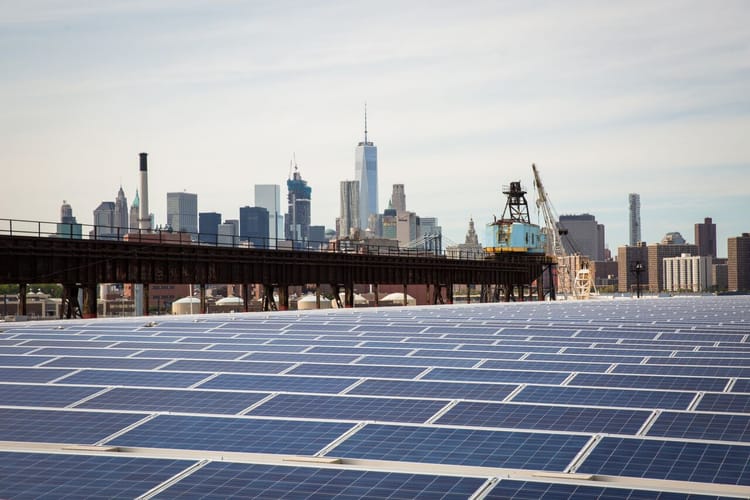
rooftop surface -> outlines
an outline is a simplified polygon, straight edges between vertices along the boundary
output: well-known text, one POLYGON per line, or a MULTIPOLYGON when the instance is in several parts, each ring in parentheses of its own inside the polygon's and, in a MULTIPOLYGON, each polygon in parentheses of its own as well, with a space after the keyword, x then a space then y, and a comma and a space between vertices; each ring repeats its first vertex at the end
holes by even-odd
POLYGON ((331 498, 687 498, 750 497, 750 296, 599 300, 584 302, 509 303, 61 321, 0 323, 0 498, 46 497, 168 498, 176 496, 290 498, 318 497, 331 498))

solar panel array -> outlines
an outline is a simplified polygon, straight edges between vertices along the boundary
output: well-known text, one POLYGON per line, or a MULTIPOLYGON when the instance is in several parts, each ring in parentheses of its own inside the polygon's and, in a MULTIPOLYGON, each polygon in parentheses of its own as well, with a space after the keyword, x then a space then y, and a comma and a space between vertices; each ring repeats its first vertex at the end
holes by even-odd
POLYGON ((470 498, 689 498, 750 497, 750 298, 739 296, 601 300, 580 302, 487 304, 65 321, 0 323, 0 497, 191 497, 470 498))

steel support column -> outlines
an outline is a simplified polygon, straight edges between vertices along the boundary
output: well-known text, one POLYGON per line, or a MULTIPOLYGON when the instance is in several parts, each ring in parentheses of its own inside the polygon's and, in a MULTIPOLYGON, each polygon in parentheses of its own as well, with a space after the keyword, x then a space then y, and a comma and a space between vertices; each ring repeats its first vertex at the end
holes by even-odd
POLYGON ((144 283, 142 286, 143 290, 143 313, 144 317, 149 315, 150 295, 149 284, 144 283))
POLYGON ((88 285, 83 288, 83 303, 82 318, 96 318, 98 313, 97 302, 97 285, 96 284, 92 285, 88 285))
POLYGON ((277 310, 285 311, 289 309, 289 290, 288 285, 278 285, 279 305, 277 310))
POLYGON ((205 315, 207 311, 206 306, 206 285, 202 283, 199 285, 200 303, 200 313, 205 315))
POLYGON ((19 300, 18 304, 17 315, 23 316, 27 315, 27 283, 23 283, 19 285, 19 292, 18 300, 19 300))

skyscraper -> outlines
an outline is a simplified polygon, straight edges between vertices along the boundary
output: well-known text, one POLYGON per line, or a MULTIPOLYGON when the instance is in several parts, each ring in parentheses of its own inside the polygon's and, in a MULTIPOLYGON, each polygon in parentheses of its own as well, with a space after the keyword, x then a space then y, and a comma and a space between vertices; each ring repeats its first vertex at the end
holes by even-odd
POLYGON ((130 223, 127 200, 121 185, 120 187, 115 201, 115 205, 113 217, 113 222, 115 226, 121 229, 120 233, 123 235, 127 234, 130 223))
POLYGON ((77 223, 76 219, 73 215, 72 207, 64 199, 60 212, 60 221, 57 225, 57 237, 72 239, 82 239, 82 225, 77 223))
POLYGON ((139 193, 136 189, 136 193, 130 209, 129 216, 129 227, 131 231, 137 232, 139 228, 140 206, 139 193))
POLYGON ((271 240, 284 239, 284 218, 281 212, 280 205, 280 186, 275 184, 254 185, 254 192, 255 206, 265 208, 269 214, 269 237, 271 240))
POLYGON ((368 225, 368 219, 371 214, 378 214, 378 204, 377 149, 372 142, 369 142, 367 136, 367 116, 365 107, 365 120, 364 141, 358 143, 355 154, 355 178, 359 183, 360 188, 359 201, 360 205, 358 228, 365 229, 368 225))
POLYGON ((251 242, 255 248, 268 248, 269 238, 269 225, 268 210, 262 207, 254 207, 246 206, 240 208, 240 228, 239 233, 241 241, 251 242))
POLYGON ((397 213, 406 211, 406 205, 404 185, 402 184, 393 184, 392 191, 391 200, 392 208, 396 210, 397 213))
POLYGON ((197 235, 198 231, 198 215, 197 194, 184 192, 167 193, 167 224, 175 231, 182 231, 192 233, 197 235))
POLYGON ((359 201, 360 190, 359 181, 341 181, 340 186, 340 212, 339 225, 337 229, 339 238, 348 237, 352 229, 358 228, 360 219, 360 199, 359 201))
POLYGON ((565 248, 568 253, 579 253, 590 258, 592 260, 604 260, 604 226, 597 223, 594 215, 586 214, 566 215, 559 216, 559 223, 561 227, 567 230, 567 235, 562 236, 562 241, 565 248))
POLYGON ((285 216, 285 235, 287 239, 295 241, 308 241, 310 237, 309 230, 311 222, 311 188, 307 185, 307 181, 303 180, 295 163, 293 174, 291 178, 287 180, 288 198, 288 205, 287 212, 285 216))
POLYGON ((750 233, 742 233, 741 236, 728 238, 727 246, 728 254, 728 289, 731 291, 750 291, 750 233))
POLYGON ((703 223, 695 223, 695 243, 698 247, 699 256, 710 256, 714 258, 716 257, 716 226, 710 217, 705 217, 703 223))
POLYGON ((218 243, 219 226, 221 223, 221 214, 214 212, 204 212, 199 214, 199 242, 215 245, 218 243))
POLYGON ((640 195, 635 193, 629 193, 629 246, 636 246, 641 240, 641 229, 640 206, 640 195))

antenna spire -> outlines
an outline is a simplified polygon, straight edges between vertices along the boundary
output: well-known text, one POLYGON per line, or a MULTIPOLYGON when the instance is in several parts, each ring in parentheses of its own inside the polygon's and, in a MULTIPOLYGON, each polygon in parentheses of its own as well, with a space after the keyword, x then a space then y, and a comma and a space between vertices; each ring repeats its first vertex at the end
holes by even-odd
POLYGON ((365 101, 364 108, 364 138, 365 146, 367 143, 367 105, 365 101))

